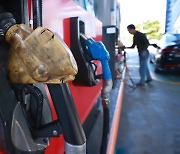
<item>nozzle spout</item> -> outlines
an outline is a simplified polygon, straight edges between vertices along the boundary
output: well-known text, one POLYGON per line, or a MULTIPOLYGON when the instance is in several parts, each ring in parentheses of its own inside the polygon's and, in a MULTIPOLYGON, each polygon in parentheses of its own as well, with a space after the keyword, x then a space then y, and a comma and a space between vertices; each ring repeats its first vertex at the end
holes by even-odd
POLYGON ((88 39, 84 34, 80 33, 80 37, 84 40, 86 41, 88 39))

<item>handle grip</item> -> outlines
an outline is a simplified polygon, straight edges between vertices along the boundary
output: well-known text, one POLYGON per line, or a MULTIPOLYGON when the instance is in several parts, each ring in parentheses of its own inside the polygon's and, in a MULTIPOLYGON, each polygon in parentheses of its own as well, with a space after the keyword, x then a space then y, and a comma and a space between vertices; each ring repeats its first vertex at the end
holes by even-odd
POLYGON ((103 73, 103 79, 105 80, 112 79, 111 71, 110 70, 108 60, 101 60, 102 67, 103 73))

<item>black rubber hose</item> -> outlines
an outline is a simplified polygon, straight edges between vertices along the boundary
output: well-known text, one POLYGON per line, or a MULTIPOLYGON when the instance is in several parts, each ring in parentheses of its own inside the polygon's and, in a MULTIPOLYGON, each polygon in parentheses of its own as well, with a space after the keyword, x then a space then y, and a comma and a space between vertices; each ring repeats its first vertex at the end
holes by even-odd
POLYGON ((85 137, 83 129, 75 106, 74 101, 71 94, 69 87, 67 83, 64 83, 59 85, 57 84, 48 84, 48 87, 53 101, 58 118, 58 119, 60 122, 63 133, 64 138, 66 142, 72 145, 78 145, 76 146, 83 145, 86 141, 86 137, 85 137))
POLYGON ((1 13, 0 14, 0 21, 1 21, 7 18, 13 18, 13 15, 11 13, 7 12, 3 12, 1 13))
MULTIPOLYGON (((2 12, 4 13, 0 13, 0 30, 1 28, 4 34, 5 34, 10 27, 16 24, 16 21, 11 13, 7 12, 2 12)), ((2 11, 2 8, 0 8, 0 11, 2 11)))
POLYGON ((37 28, 38 26, 42 26, 42 0, 33 0, 33 29, 37 28))
POLYGON ((8 19, 4 19, 0 24, 0 27, 2 27, 4 35, 10 27, 16 24, 16 22, 14 18, 6 18, 8 19))
POLYGON ((105 154, 106 152, 108 140, 109 128, 109 106, 104 105, 103 108, 103 132, 101 145, 100 154, 105 154))

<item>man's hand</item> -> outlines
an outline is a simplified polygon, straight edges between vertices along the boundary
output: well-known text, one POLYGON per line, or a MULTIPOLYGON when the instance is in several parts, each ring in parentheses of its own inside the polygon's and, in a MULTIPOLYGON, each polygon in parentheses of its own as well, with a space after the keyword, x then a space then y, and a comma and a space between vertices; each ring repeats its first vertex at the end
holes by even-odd
POLYGON ((149 44, 155 48, 160 49, 160 47, 156 44, 149 44))
POLYGON ((123 50, 127 47, 123 46, 118 47, 122 50, 123 50))

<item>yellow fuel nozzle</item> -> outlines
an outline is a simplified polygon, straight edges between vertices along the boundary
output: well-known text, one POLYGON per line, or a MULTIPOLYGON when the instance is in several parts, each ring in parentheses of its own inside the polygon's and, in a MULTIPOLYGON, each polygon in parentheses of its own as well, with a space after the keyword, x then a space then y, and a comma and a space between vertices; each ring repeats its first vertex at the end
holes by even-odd
POLYGON ((36 28, 34 31, 28 26, 23 24, 15 24, 9 28, 5 35, 6 40, 11 45, 10 50, 7 67, 8 71, 9 77, 12 83, 19 83, 30 84, 39 82, 46 83, 53 83, 55 84, 67 82, 73 80, 78 71, 76 62, 70 50, 66 45, 62 39, 57 37, 53 32, 48 29, 41 27, 36 28))
POLYGON ((7 12, 2 12, 2 9, 0 9, 0 28, 2 33, 3 33, 6 40, 10 45, 10 49, 7 66, 7 69, 10 80, 12 83, 31 84, 39 82, 46 83, 54 83, 56 84, 70 81, 74 79, 77 72, 77 65, 75 60, 70 50, 66 45, 62 39, 57 37, 53 32, 48 29, 41 27, 39 27, 34 30, 28 26, 24 24, 17 24, 11 13, 7 12))

